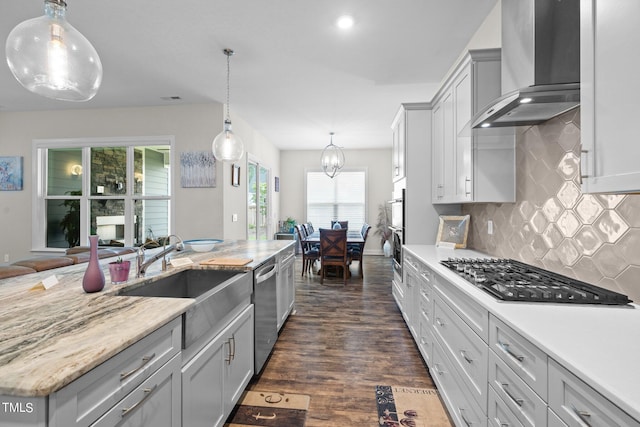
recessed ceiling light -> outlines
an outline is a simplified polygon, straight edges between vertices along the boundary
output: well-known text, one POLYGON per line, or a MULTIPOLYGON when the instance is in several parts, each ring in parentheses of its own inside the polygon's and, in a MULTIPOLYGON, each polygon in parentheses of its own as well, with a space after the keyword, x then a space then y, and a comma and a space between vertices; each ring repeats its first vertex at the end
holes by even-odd
POLYGON ((353 17, 352 17, 348 15, 344 15, 340 17, 339 17, 335 24, 341 29, 347 29, 351 28, 354 24, 354 22, 353 17))

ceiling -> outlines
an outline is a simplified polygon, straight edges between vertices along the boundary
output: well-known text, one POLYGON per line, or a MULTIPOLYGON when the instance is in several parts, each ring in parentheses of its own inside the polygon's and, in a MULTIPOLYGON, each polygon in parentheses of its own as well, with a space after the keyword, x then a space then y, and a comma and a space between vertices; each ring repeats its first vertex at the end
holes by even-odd
MULTIPOLYGON (((99 53, 104 69, 103 82, 98 94, 89 102, 77 103, 51 100, 28 92, 13 77, 4 59, 0 64, 0 112, 63 109, 121 107, 226 102, 226 57, 221 50, 229 47, 237 52, 231 59, 231 113, 240 117, 280 149, 320 149, 329 142, 329 132, 335 132, 334 142, 347 149, 389 147, 391 143, 389 126, 401 102, 429 101, 446 73, 498 0, 151 0, 110 0, 106 2, 68 0, 67 20, 89 39, 99 53), (341 14, 352 15, 356 23, 350 31, 339 30, 334 23, 341 14), (179 96, 181 100, 169 101, 161 98, 179 96)), ((24 20, 43 15, 43 0, 3 0, 0 9, 0 38, 2 46, 12 28, 24 20)))

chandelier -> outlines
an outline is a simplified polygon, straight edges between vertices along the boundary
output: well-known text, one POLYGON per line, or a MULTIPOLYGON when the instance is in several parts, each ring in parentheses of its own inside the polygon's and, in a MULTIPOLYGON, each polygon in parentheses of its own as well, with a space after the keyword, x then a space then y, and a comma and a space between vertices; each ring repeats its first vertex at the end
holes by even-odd
POLYGON ((333 144, 333 138, 334 132, 331 132, 330 144, 325 147, 321 155, 321 165, 325 174, 331 178, 334 178, 344 166, 345 162, 345 157, 342 148, 333 144))
POLYGON ((44 16, 27 20, 17 25, 10 33, 6 42, 6 59, 11 72, 21 85, 31 92, 53 99, 68 101, 87 101, 93 98, 101 85, 102 77, 102 65, 96 50, 82 34, 66 21, 65 17, 67 5, 63 0, 44 0, 44 16))

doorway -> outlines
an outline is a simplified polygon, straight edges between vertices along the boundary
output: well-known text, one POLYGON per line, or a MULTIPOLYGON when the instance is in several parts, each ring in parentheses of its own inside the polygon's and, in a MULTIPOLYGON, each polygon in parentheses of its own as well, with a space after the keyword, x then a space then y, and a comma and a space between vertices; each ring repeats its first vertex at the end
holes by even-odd
POLYGON ((269 198, 270 191, 269 187, 270 179, 270 169, 261 164, 257 161, 248 159, 247 176, 247 189, 248 193, 247 214, 247 240, 268 240, 271 234, 270 229, 270 196, 269 198))

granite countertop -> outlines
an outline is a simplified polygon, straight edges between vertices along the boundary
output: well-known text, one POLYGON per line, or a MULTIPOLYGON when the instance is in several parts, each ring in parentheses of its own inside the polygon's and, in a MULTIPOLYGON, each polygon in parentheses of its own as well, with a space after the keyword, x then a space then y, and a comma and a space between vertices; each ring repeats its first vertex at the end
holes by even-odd
POLYGON ((224 241, 209 252, 185 251, 171 254, 176 258, 190 258, 194 263, 177 269, 172 267, 163 273, 160 260, 149 266, 145 277, 135 278, 135 266, 131 269, 129 282, 118 285, 110 285, 106 258, 100 261, 107 283, 102 292, 87 294, 81 289, 82 278, 87 267, 86 263, 0 280, 0 395, 31 396, 46 396, 58 390, 183 313, 195 302, 191 298, 157 298, 116 296, 117 292, 124 288, 171 275, 179 271, 192 268, 227 269, 250 271, 275 254, 293 244, 293 241, 224 241), (252 262, 242 267, 202 266, 198 263, 213 258, 252 258, 252 262), (59 283, 47 290, 30 290, 34 285, 54 275, 59 283))
POLYGON ((547 354, 634 418, 640 421, 640 390, 637 386, 640 381, 640 371, 637 367, 637 359, 640 352, 640 306, 633 304, 625 306, 607 306, 572 304, 502 302, 463 279, 438 262, 449 257, 464 258, 489 257, 485 254, 470 250, 436 248, 432 245, 406 245, 406 250, 425 262, 434 272, 471 297, 493 315, 503 321, 547 354))

